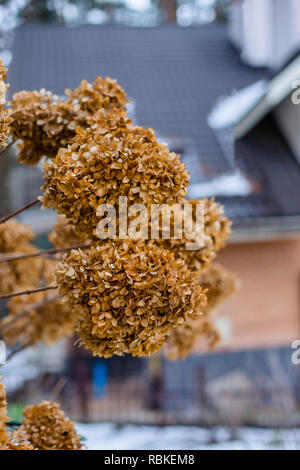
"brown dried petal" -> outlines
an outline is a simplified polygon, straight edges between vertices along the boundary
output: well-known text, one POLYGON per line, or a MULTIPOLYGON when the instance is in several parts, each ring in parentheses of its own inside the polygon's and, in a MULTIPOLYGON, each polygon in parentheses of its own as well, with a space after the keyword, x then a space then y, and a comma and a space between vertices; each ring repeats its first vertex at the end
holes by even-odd
POLYGON ((135 356, 149 355, 161 348, 172 329, 189 319, 200 317, 207 299, 197 281, 197 273, 191 273, 185 266, 183 260, 176 260, 173 254, 154 245, 126 240, 126 242, 113 242, 93 245, 89 251, 74 250, 65 256, 64 260, 58 265, 56 280, 60 291, 68 301, 81 307, 76 323, 78 334, 83 344, 97 355, 104 357, 129 353, 135 356))
POLYGON ((80 441, 81 437, 76 432, 73 422, 68 419, 57 403, 48 401, 44 401, 37 405, 27 406, 23 412, 24 418, 21 426, 17 432, 17 436, 22 436, 36 448, 40 450, 80 450, 82 446, 80 441))

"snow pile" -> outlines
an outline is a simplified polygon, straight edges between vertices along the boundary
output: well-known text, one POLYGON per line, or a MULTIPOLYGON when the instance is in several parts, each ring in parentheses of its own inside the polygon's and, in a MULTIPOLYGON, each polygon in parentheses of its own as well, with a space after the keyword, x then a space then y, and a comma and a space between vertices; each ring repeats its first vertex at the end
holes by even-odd
POLYGON ((189 198, 199 198, 208 197, 225 196, 229 197, 238 196, 244 197, 250 195, 252 191, 252 186, 250 182, 246 177, 239 169, 236 169, 231 172, 226 173, 211 180, 211 181, 193 184, 190 185, 189 190, 189 198))
POLYGON ((79 433, 87 439, 85 443, 88 449, 93 450, 186 450, 270 450, 274 449, 295 450, 300 449, 300 429, 279 430, 267 429, 241 428, 235 431, 235 440, 232 436, 231 430, 227 428, 215 428, 212 430, 198 427, 184 426, 167 426, 163 427, 149 426, 126 425, 119 427, 111 423, 94 423, 90 424, 78 424, 76 427, 79 433))

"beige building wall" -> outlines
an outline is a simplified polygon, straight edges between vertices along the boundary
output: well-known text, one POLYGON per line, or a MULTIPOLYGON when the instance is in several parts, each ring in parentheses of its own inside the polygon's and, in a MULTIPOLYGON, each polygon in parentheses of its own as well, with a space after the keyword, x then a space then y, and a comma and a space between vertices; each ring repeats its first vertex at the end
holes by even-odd
POLYGON ((222 319, 220 323, 229 334, 228 340, 217 349, 235 350, 239 349, 256 348, 284 345, 290 345, 294 339, 300 339, 300 240, 293 241, 270 242, 247 244, 236 244, 230 245, 223 250, 217 258, 218 262, 237 273, 241 280, 241 286, 238 292, 228 299, 218 309, 218 316, 222 319))

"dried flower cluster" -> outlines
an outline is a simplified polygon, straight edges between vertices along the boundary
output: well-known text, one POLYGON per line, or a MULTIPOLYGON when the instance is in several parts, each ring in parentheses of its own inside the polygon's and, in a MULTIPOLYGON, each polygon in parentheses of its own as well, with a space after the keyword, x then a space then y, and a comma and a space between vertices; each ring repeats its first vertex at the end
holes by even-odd
MULTIPOLYGON (((211 261, 215 258, 217 251, 224 247, 227 239, 231 233, 231 221, 225 216, 223 206, 219 204, 213 199, 203 199, 199 200, 193 199, 184 201, 184 204, 192 204, 193 210, 193 218, 195 223, 195 212, 197 204, 202 203, 204 212, 204 246, 197 250, 187 250, 185 245, 191 241, 185 238, 181 239, 170 238, 165 240, 161 239, 155 242, 174 252, 176 257, 181 258, 185 261, 187 267, 193 271, 201 271, 210 266, 211 261)), ((176 224, 182 225, 183 214, 179 211, 172 214, 171 223, 171 230, 173 231, 176 224)))
POLYGON ((6 423, 8 421, 6 408, 7 408, 6 396, 5 389, 4 385, 1 382, 1 375, 0 378, 0 449, 7 442, 7 438, 6 423))
MULTIPOLYGON (((70 336, 74 331, 74 322, 76 315, 76 309, 70 305, 64 303, 51 291, 46 291, 33 294, 29 296, 14 297, 8 303, 8 314, 0 320, 1 335, 10 346, 19 343, 25 345, 31 345, 41 342, 51 344, 64 337, 70 336)), ((57 261, 38 257, 0 263, 0 292, 3 294, 46 286, 53 282, 57 261)), ((38 250, 31 242, 34 236, 28 227, 12 219, 0 225, 0 254, 24 253, 29 254, 34 253, 38 250)))
MULTIPOLYGON (((168 339, 165 353, 168 359, 174 360, 183 359, 187 357, 192 352, 200 338, 206 338, 209 347, 212 348, 221 340, 220 334, 214 325, 213 319, 207 315, 202 319, 191 320, 174 330, 168 339)), ((214 264, 206 270, 198 274, 198 280, 202 288, 206 290, 207 304, 205 308, 204 313, 208 314, 220 303, 234 292, 236 288, 236 277, 233 273, 219 265, 214 264)))
POLYGON ((206 294, 207 298, 207 302, 206 311, 208 313, 215 309, 221 302, 235 292, 238 283, 236 275, 229 270, 218 264, 214 263, 209 268, 204 271, 199 273, 198 280, 203 289, 207 289, 206 294))
POLYGON ((3 339, 11 346, 20 343, 24 345, 33 345, 41 342, 47 344, 52 344, 63 338, 70 336, 74 333, 74 322, 76 318, 76 309, 67 303, 63 303, 60 299, 56 299, 50 300, 56 295, 41 292, 33 294, 25 301, 19 297, 12 298, 8 304, 9 314, 0 321, 3 339))
POLYGON ((1 381, 1 375, 0 377, 0 450, 33 450, 33 445, 24 438, 24 437, 19 440, 15 439, 14 433, 9 433, 6 428, 6 424, 9 420, 7 416, 7 405, 5 388, 1 381))
POLYGON ((80 450, 82 446, 81 443, 81 436, 76 433, 75 427, 73 422, 67 418, 56 402, 44 401, 39 404, 25 407, 23 413, 24 417, 20 429, 16 432, 16 436, 25 438, 28 441, 38 450, 80 450))
POLYGON ((66 99, 62 99, 50 92, 43 89, 39 91, 23 91, 14 94, 11 101, 12 111, 12 135, 15 140, 21 139, 19 146, 19 161, 29 165, 36 165, 42 157, 54 158, 60 147, 65 147, 70 144, 75 134, 76 126, 87 127, 87 122, 100 108, 108 112, 116 108, 125 111, 126 96, 123 90, 116 81, 109 78, 103 79, 99 76, 92 85, 85 80, 74 90, 66 90, 66 99))
POLYGON ((48 401, 44 401, 38 405, 27 406, 23 412, 24 417, 20 426, 15 432, 7 432, 5 424, 9 421, 7 417, 7 406, 5 388, 0 382, 0 450, 80 450, 82 446, 81 443, 81 436, 77 434, 73 422, 68 419, 57 403, 48 401))
MULTIPOLYGON (((3 263, 0 263, 0 294, 6 294, 27 288, 38 286, 41 273, 42 261, 40 258, 36 257, 36 258, 12 261, 3 263)), ((0 255, 7 255, 17 253, 31 254, 37 251, 36 247, 30 242, 33 240, 34 236, 28 227, 13 220, 10 220, 0 225, 0 255)))
POLYGON ((76 230, 90 237, 96 236, 96 226, 102 218, 96 214, 100 204, 109 203, 117 206, 120 196, 127 196, 129 204, 157 204, 181 202, 186 194, 189 177, 184 164, 179 160, 179 156, 170 152, 165 144, 158 143, 153 130, 133 126, 123 113, 115 112, 105 115, 101 110, 91 123, 91 127, 85 130, 78 129, 73 144, 66 149, 61 149, 52 162, 45 165, 45 183, 43 187, 44 193, 42 197, 43 206, 48 207, 66 215, 76 227, 76 230))
MULTIPOLYGON (((4 317, 0 320, 0 328, 3 339, 11 346, 16 345, 17 343, 25 345, 34 345, 40 342, 47 344, 52 344, 61 339, 70 336, 74 333, 74 325, 77 314, 77 308, 65 302, 56 294, 51 291, 45 291, 32 294, 26 297, 20 296, 15 297, 10 300, 7 305, 9 314, 4 317)), ((44 285, 49 285, 53 282, 57 261, 43 258, 42 263, 41 277, 42 276, 44 285)))
MULTIPOLYGON (((13 326, 7 329, 8 342, 51 342, 73 331, 74 319, 78 334, 83 344, 99 356, 110 357, 115 354, 149 355, 163 346, 168 336, 175 337, 185 325, 195 334, 206 333, 212 337, 213 327, 208 319, 202 319, 204 313, 208 313, 205 290, 209 281, 204 273, 230 234, 230 222, 224 214, 223 208, 213 200, 204 199, 204 246, 194 250, 186 250, 187 239, 162 239, 134 242, 130 240, 98 241, 97 227, 103 215, 97 213, 100 204, 110 204, 117 208, 120 196, 126 196, 128 204, 144 204, 149 209, 151 204, 172 206, 190 203, 194 206, 201 201, 186 201, 189 175, 179 157, 168 149, 167 145, 158 142, 153 130, 135 126, 126 116, 126 96, 121 87, 113 80, 98 77, 92 85, 83 80, 75 91, 66 90, 66 98, 62 99, 46 91, 16 93, 12 99, 13 137, 21 140, 20 160, 28 164, 36 164, 44 155, 52 160, 45 163, 45 181, 41 198, 43 206, 56 210, 59 214, 56 226, 48 238, 58 248, 89 242, 92 246, 88 251, 75 250, 65 255, 56 272, 56 282, 67 303, 63 304, 58 300, 46 302, 52 294, 34 294, 27 303, 17 298, 9 302, 10 315, 5 321, 15 318, 13 326), (29 309, 29 314, 22 316, 23 308, 29 309), (197 327, 193 328, 193 322, 197 322, 197 327)), ((208 291, 214 299, 220 297, 224 287, 219 278, 211 274, 214 285, 208 291)), ((171 221, 174 229, 184 213, 180 208, 171 221)))
POLYGON ((206 297, 197 282, 197 274, 189 271, 182 260, 176 260, 171 252, 143 242, 133 243, 130 239, 125 242, 112 242, 93 246, 89 251, 74 250, 65 256, 63 261, 58 265, 56 278, 59 289, 70 303, 79 304, 82 308, 76 321, 77 331, 82 343, 96 355, 107 357, 129 353, 135 356, 149 355, 162 347, 167 336, 174 327, 183 324, 187 319, 200 317, 206 302, 206 297))
POLYGON ((183 326, 176 328, 172 333, 168 339, 165 354, 168 359, 172 360, 185 359, 194 349, 199 340, 205 338, 210 348, 212 348, 220 341, 220 336, 212 321, 207 318, 186 322, 183 326))
POLYGON ((16 431, 11 433, 8 440, 5 445, 3 449, 0 448, 0 450, 15 450, 19 451, 30 450, 37 450, 32 444, 32 443, 28 441, 25 437, 18 433, 18 431, 16 431))
POLYGON ((43 89, 39 91, 22 91, 14 94, 11 102, 12 108, 12 133, 14 140, 22 139, 19 145, 19 161, 30 165, 34 165, 38 163, 43 156, 54 157, 61 145, 64 146, 68 144, 72 138, 74 130, 69 129, 70 121, 70 117, 67 109, 62 100, 51 92, 43 89))
POLYGON ((89 242, 89 240, 85 234, 78 233, 75 226, 63 215, 58 215, 56 224, 54 228, 48 237, 50 242, 57 248, 61 248, 89 242))
POLYGON ((0 147, 6 145, 6 142, 9 135, 11 119, 8 110, 4 108, 6 97, 6 92, 9 85, 4 82, 6 75, 7 69, 3 65, 3 63, 0 59, 0 147))
POLYGON ((125 112, 128 100, 124 91, 117 81, 108 77, 104 79, 101 77, 97 77, 92 84, 88 83, 86 80, 82 80, 81 84, 75 90, 66 89, 65 93, 67 97, 66 102, 70 109, 70 112, 74 117, 75 124, 83 128, 87 127, 88 120, 95 115, 97 111, 102 110, 108 113, 116 109, 125 112))
MULTIPOLYGON (((196 272, 207 267, 225 242, 230 233, 230 222, 223 213, 223 208, 213 200, 204 200, 205 226, 205 246, 198 250, 186 250, 186 239, 152 240, 137 245, 134 252, 132 242, 96 242, 96 228, 101 218, 96 211, 101 204, 111 204, 117 207, 120 196, 127 196, 129 204, 168 204, 183 203, 186 195, 189 176, 178 155, 171 153, 166 145, 157 142, 154 132, 133 125, 122 111, 115 109, 109 113, 100 110, 88 122, 89 128, 77 128, 72 144, 66 148, 61 148, 55 158, 45 165, 45 181, 42 198, 43 206, 52 208, 65 215, 72 231, 90 238, 94 245, 89 252, 78 251, 66 256, 57 273, 57 283, 61 292, 65 294, 68 302, 79 304, 81 308, 77 322, 77 330, 82 342, 96 354, 106 357, 116 354, 148 355, 162 347, 167 337, 178 324, 174 319, 173 298, 175 292, 168 292, 163 305, 163 320, 159 309, 149 301, 150 297, 161 300, 165 279, 171 274, 164 266, 164 270, 153 269, 153 264, 157 266, 163 259, 170 257, 173 273, 177 270, 176 279, 177 286, 176 301, 182 302, 178 306, 183 312, 187 309, 194 310, 190 300, 184 298, 184 290, 187 277, 195 278, 196 272), (137 295, 134 282, 126 275, 125 262, 134 266, 133 272, 141 270, 145 281, 151 272, 151 292, 144 290, 137 295), (145 272, 149 263, 149 273, 145 272), (151 256, 159 258, 154 260, 151 256)), ((198 310, 202 311, 206 296, 201 290, 201 301, 198 310)), ((190 316, 182 315, 180 322, 184 323, 190 316)), ((53 240, 58 239, 54 231, 53 240)), ((178 222, 173 218, 173 226, 178 222)), ((187 201, 194 204, 200 201, 187 201)))
POLYGON ((0 253, 11 253, 15 252, 17 247, 20 247, 20 254, 26 246, 35 238, 29 226, 20 223, 14 220, 10 220, 0 225, 0 253))

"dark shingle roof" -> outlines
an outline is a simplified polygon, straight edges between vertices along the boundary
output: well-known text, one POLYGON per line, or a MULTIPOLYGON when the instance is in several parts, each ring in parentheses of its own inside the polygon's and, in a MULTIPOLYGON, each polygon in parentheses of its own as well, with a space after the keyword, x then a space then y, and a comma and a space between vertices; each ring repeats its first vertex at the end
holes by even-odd
MULTIPOLYGON (((14 48, 14 59, 9 72, 12 92, 21 89, 37 89, 44 87, 60 94, 68 87, 76 87, 82 78, 92 80, 98 75, 115 77, 130 96, 136 100, 138 123, 144 126, 152 126, 161 136, 182 138, 192 143, 198 152, 202 175, 209 177, 230 168, 230 163, 221 149, 214 134, 207 125, 207 115, 218 97, 248 85, 267 75, 267 71, 248 67, 240 62, 238 55, 227 40, 225 26, 217 25, 183 28, 174 25, 143 29, 114 26, 88 26, 71 29, 49 25, 29 25, 17 29, 14 48)), ((257 182, 262 183, 262 189, 259 194, 244 198, 239 197, 221 198, 230 216, 234 218, 290 214, 300 214, 297 204, 300 194, 300 168, 270 121, 266 121, 240 142, 236 148, 241 168, 257 182)))

